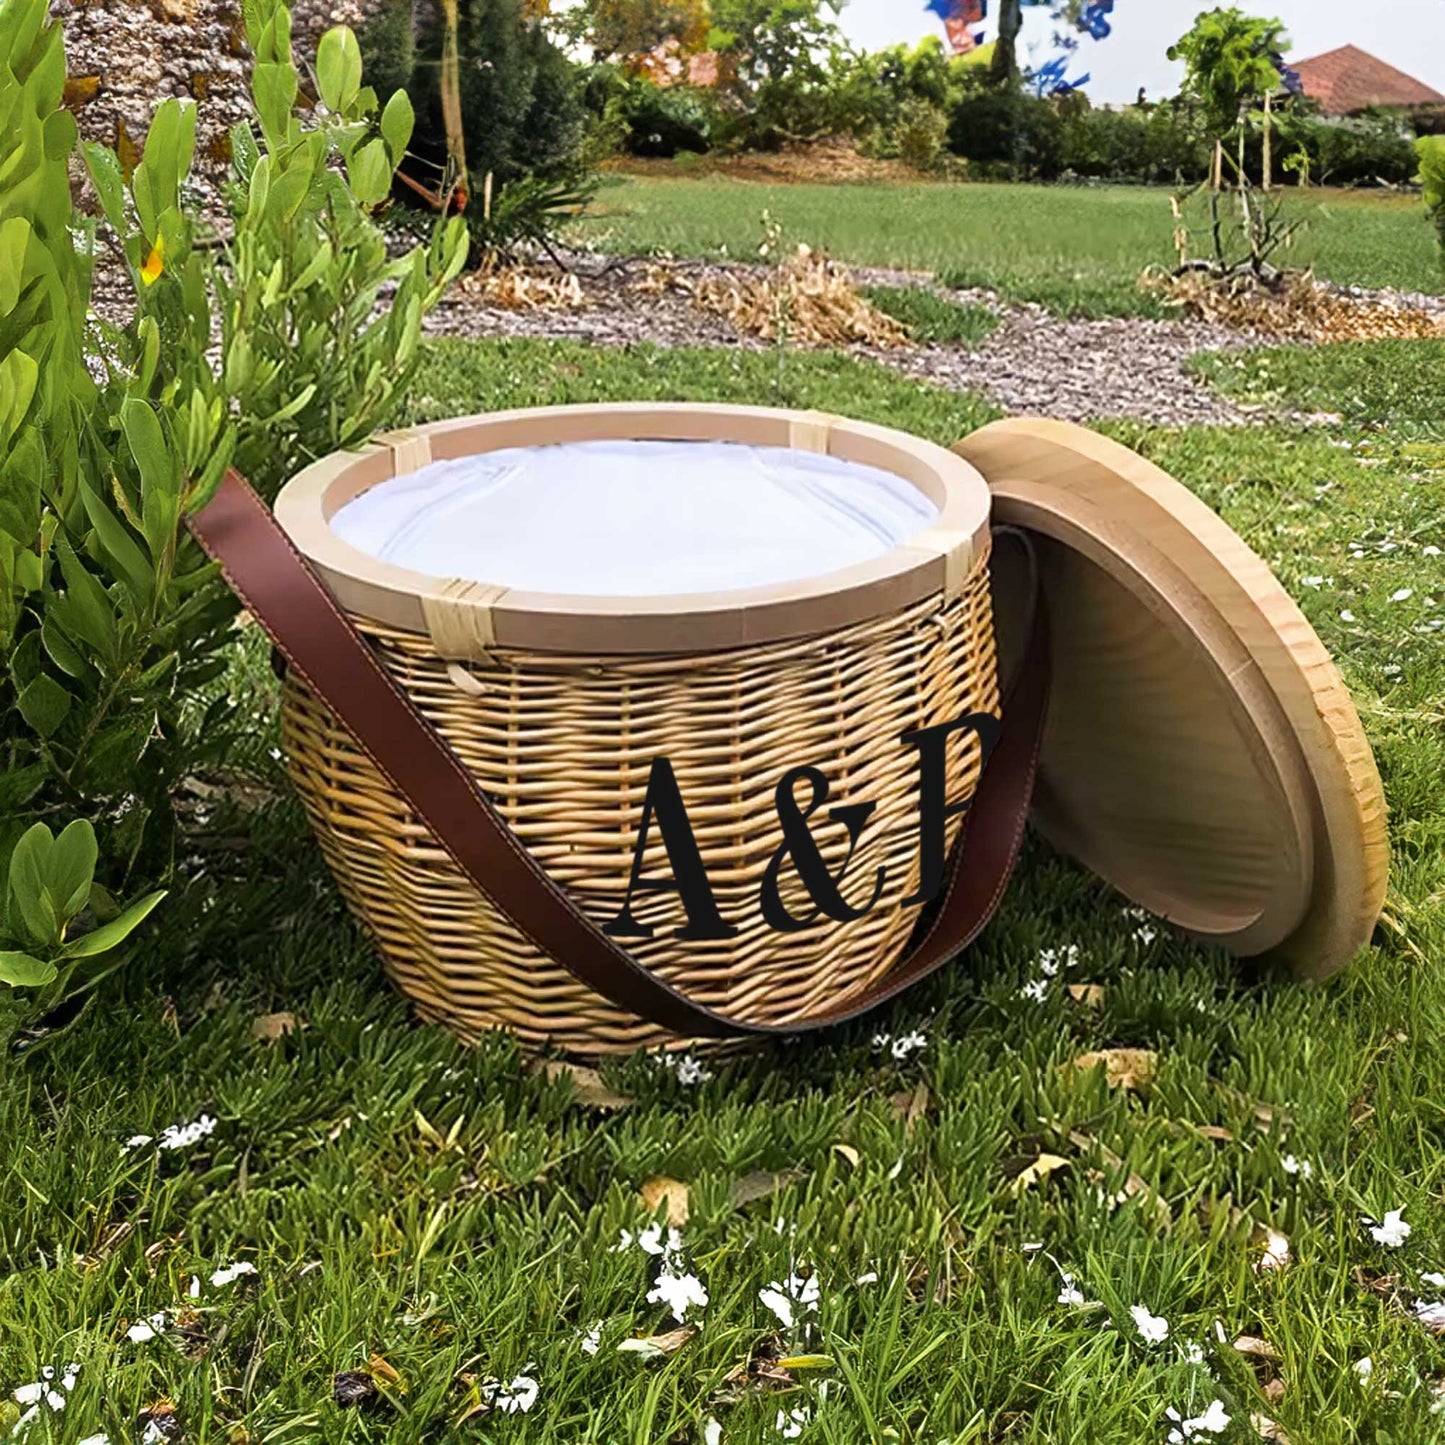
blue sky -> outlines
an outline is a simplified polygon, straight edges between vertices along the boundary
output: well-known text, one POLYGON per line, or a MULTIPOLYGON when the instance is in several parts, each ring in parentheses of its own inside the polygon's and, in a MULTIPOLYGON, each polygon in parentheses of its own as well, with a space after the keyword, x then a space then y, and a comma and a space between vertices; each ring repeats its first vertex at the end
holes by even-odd
MULTIPOLYGON (((1232 0, 1242 8, 1282 19, 1293 42, 1292 56, 1298 60, 1352 42, 1445 93, 1445 0, 1276 0, 1232 0)), ((1098 102, 1133 101, 1141 84, 1153 99, 1177 89, 1179 69, 1167 60, 1166 50, 1190 25, 1196 13, 1213 6, 1200 0, 1116 0, 1113 36, 1097 45, 1085 38, 1077 59, 1077 71, 1093 74, 1088 93, 1098 102)), ((871 49, 943 31, 938 21, 924 9, 925 0, 847 0, 839 22, 855 44, 871 49)), ((1026 11, 1025 41, 1046 43, 1052 29, 1043 10, 1026 11)))

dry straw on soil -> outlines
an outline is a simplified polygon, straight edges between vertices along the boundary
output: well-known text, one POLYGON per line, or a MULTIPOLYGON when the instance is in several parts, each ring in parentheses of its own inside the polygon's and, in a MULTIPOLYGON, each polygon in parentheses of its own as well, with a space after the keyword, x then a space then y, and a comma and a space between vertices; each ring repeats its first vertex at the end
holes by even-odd
POLYGON ((1445 313, 1377 298, 1350 298, 1319 285, 1309 273, 1289 273, 1269 284, 1245 271, 1224 277, 1194 270, 1175 276, 1146 276, 1143 285, 1189 316, 1275 340, 1325 343, 1360 340, 1445 338, 1445 313))
POLYGON ((693 281, 657 270, 639 283, 643 289, 658 290, 670 285, 682 288, 704 309, 726 317, 739 331, 771 341, 783 338, 797 345, 822 347, 864 345, 882 349, 897 349, 911 344, 907 330, 868 301, 858 290, 847 270, 805 245, 776 269, 751 273, 720 274, 693 281))
POLYGON ((586 306, 587 299, 579 277, 570 271, 525 264, 504 264, 488 261, 475 271, 464 276, 458 283, 460 290, 487 305, 514 311, 575 310, 586 306))

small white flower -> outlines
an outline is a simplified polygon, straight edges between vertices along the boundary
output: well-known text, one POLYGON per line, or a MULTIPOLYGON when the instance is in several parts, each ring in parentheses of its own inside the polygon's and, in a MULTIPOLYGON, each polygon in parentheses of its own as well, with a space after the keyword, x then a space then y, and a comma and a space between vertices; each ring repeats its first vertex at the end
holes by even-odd
POLYGON ((14 1400, 23 1407, 35 1404, 41 1400, 45 1392, 44 1382, 35 1382, 17 1388, 13 1393, 14 1400))
POLYGON ((1422 549, 1422 555, 1429 557, 1437 557, 1441 555, 1441 548, 1434 545, 1428 545, 1422 549))
POLYGON ((166 1325, 166 1313, 162 1311, 154 1314, 147 1319, 132 1325, 127 1332, 127 1338, 133 1342, 142 1343, 155 1338, 156 1334, 164 1329, 166 1325))
POLYGON ((1324 576, 1320 575, 1314 575, 1301 578, 1301 584, 1308 588, 1317 590, 1323 586, 1326 580, 1324 576))
POLYGON ((1133 936, 1136 941, 1145 946, 1150 945, 1158 936, 1156 930, 1147 926, 1142 926, 1134 930, 1133 936))
POLYGON ((1412 1311, 1416 1318, 1429 1329, 1438 1333, 1445 1333, 1445 1302, 1433 1302, 1417 1299, 1412 1307, 1412 1311))
POLYGON ((591 1357, 599 1352, 604 1321, 597 1321, 587 1330, 580 1334, 580 1350, 591 1357))
POLYGON ((1040 951, 1037 961, 1041 973, 1050 978, 1057 976, 1062 969, 1071 969, 1077 967, 1080 957, 1080 948, 1074 944, 1069 944, 1060 949, 1047 948, 1040 951))
POLYGON ((637 1245, 648 1255, 661 1258, 665 1268, 679 1265, 683 1256, 683 1241, 680 1231, 674 1227, 669 1227, 664 1235, 662 1225, 654 1223, 642 1231, 636 1238, 637 1245))
POLYGON ((153 1136, 146 1134, 138 1134, 130 1137, 122 1146, 123 1151, 129 1152, 152 1142, 153 1136))
POLYGON ((529 1412, 536 1400, 539 1388, 537 1381, 529 1377, 520 1375, 505 1384, 497 1380, 490 1380, 483 1383, 480 1388, 481 1399, 494 1410, 507 1414, 529 1412))
POLYGON ((1168 1409, 1165 1416, 1176 1423, 1176 1428, 1171 1429, 1167 1438, 1171 1445, 1175 1445, 1206 1435, 1219 1435, 1228 1428, 1232 1418, 1226 1412, 1222 1401, 1216 1398, 1202 1415, 1187 1419, 1182 1418, 1177 1410, 1168 1409))
POLYGON ((1202 1346, 1196 1342, 1190 1342, 1180 1347, 1181 1358, 1187 1363, 1198 1366, 1204 1364, 1206 1359, 1205 1352, 1202 1346))
POLYGON ((925 1048, 928 1042, 927 1035, 915 1030, 893 1040, 890 1046, 890 1052, 893 1059, 901 1062, 906 1061, 915 1053, 925 1048))
POLYGON ((1367 1356, 1355 1362, 1352 1368, 1360 1381, 1366 1383, 1371 1379, 1374 1368, 1372 1358, 1367 1356))
POLYGON ((86 1437, 80 1441, 78 1445, 110 1445, 109 1438, 105 1433, 99 1433, 86 1437))
POLYGON ((1340 620, 1347 623, 1354 623, 1357 619, 1351 610, 1345 609, 1339 613, 1340 620))
POLYGON ((1422 1275, 1422 1282, 1436 1288, 1445 1289, 1445 1273, 1432 1272, 1422 1275))
POLYGON ((876 1270, 872 1270, 862 1273, 855 1281, 855 1285, 859 1286, 876 1283, 879 1281, 880 1276, 876 1270))
POLYGON ((645 1296, 648 1303, 666 1303, 672 1316, 681 1323, 686 1321, 689 1309, 695 1307, 700 1310, 706 1308, 709 1298, 705 1288, 695 1274, 689 1273, 679 1275, 664 1271, 658 1277, 653 1289, 645 1296))
POLYGON ((658 1056, 661 1067, 672 1073, 680 1084, 691 1087, 712 1080, 714 1073, 690 1053, 664 1053, 658 1056))
POLYGON ((1020 996, 1036 1002, 1043 1002, 1049 991, 1049 979, 1041 977, 1025 985, 1020 991, 1020 996))
POLYGON ((791 1274, 787 1280, 774 1282, 759 1292, 759 1300, 776 1315, 785 1328, 791 1328, 800 1316, 817 1312, 821 1294, 820 1283, 815 1275, 805 1279, 791 1274))
POLYGON ((187 1292, 190 1299, 199 1299, 201 1295, 201 1286, 199 1277, 192 1275, 187 1292))
POLYGON ((66 1406, 66 1398, 60 1393, 53 1390, 48 1390, 45 1395, 45 1402, 53 1412, 63 1411, 66 1406))
POLYGON ((1382 673, 1388 677, 1397 677, 1401 675, 1403 670, 1401 666, 1397 664, 1387 664, 1382 667, 1382 673))
POLYGON ((179 1125, 168 1125, 157 1142, 157 1149, 170 1150, 189 1148, 211 1134, 216 1129, 217 1121, 212 1116, 203 1113, 194 1121, 179 1125))
POLYGON ((1380 1222, 1369 1226, 1369 1232, 1376 1242, 1388 1248, 1394 1248, 1402 1245, 1411 1232, 1411 1225, 1403 1220, 1403 1209, 1388 1211, 1380 1222))
POLYGON ((1405 601, 1413 596, 1413 589, 1406 587, 1402 587, 1393 592, 1389 599, 1392 603, 1405 601))
POLYGON ((1134 1305, 1129 1309, 1141 1338, 1147 1343, 1161 1343, 1169 1336, 1169 1323, 1164 1318, 1152 1315, 1148 1309, 1141 1305, 1134 1305))
POLYGON ((806 1407, 797 1407, 787 1411, 779 1410, 775 1427, 777 1433, 786 1439, 798 1438, 804 1429, 810 1422, 811 1417, 810 1412, 806 1407))
POLYGON ((759 1291, 759 1300, 777 1316, 784 1328, 791 1328, 794 1323, 793 1301, 776 1289, 768 1288, 759 1291))
POLYGON ((704 1445, 721 1445, 722 1439, 722 1428, 720 1423, 716 1418, 710 1417, 705 1423, 703 1431, 703 1439, 704 1445))
POLYGON ((1077 1308, 1082 1308, 1089 1304, 1082 1291, 1078 1289, 1071 1276, 1066 1274, 1062 1277, 1063 1281, 1057 1300, 1059 1304, 1077 1308))
POLYGON ((211 1285, 217 1287, 233 1283, 242 1276, 257 1274, 256 1266, 249 1261, 241 1260, 214 1271, 210 1277, 211 1285))
POLYGON ((1281 1160, 1281 1166, 1286 1174, 1296 1175, 1305 1180, 1311 1179, 1313 1175, 1313 1166, 1310 1161, 1298 1159, 1294 1154, 1288 1154, 1281 1160))

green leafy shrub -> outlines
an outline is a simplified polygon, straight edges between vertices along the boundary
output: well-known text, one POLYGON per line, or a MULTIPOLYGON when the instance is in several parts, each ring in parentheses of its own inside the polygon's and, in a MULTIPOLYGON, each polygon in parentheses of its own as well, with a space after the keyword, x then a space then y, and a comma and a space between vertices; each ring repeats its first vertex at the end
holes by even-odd
POLYGON ((238 606, 182 525, 185 514, 204 505, 233 462, 269 496, 298 464, 334 448, 356 444, 393 417, 416 355, 422 317, 463 262, 466 236, 459 223, 438 229, 428 245, 392 260, 375 219, 411 133, 410 103, 395 96, 379 114, 375 93, 362 86, 360 47, 345 28, 328 33, 317 57, 318 100, 304 126, 293 111, 299 92, 287 9, 275 0, 247 0, 245 15, 259 136, 244 124, 233 133, 232 237, 219 253, 197 246, 182 190, 193 152, 195 107, 168 99, 158 107, 131 175, 104 145, 83 148, 104 219, 75 211, 67 169, 77 140, 74 119, 61 108, 66 69, 60 26, 47 20, 45 0, 0 0, 0 332, 0 798, 0 870, 31 825, 79 817, 94 825, 104 883, 118 891, 168 874, 175 844, 171 795, 185 776, 222 763, 239 731, 257 725, 233 699, 216 693, 238 606), (124 261, 134 295, 121 325, 87 320, 96 236, 103 227, 124 261))
POLYGON ((943 109, 926 100, 911 97, 901 105, 896 133, 898 157, 907 165, 924 172, 938 170, 944 154, 950 119, 943 109))
MULTIPOLYGON (((586 118, 574 65, 536 20, 529 18, 524 0, 458 0, 461 111, 472 196, 479 196, 488 174, 497 190, 524 175, 555 176, 575 171, 583 149, 586 118)), ((397 17, 382 31, 372 26, 364 37, 377 47, 376 61, 403 80, 418 117, 412 151, 439 172, 448 157, 440 85, 444 24, 442 5, 428 6, 412 35, 409 20, 412 8, 408 0, 393 0, 409 19, 405 27, 397 17)))
POLYGON ((950 118, 947 138, 949 149, 969 162, 971 171, 985 178, 1053 180, 1062 171, 1064 124, 1057 105, 1018 87, 971 86, 957 101, 950 118))
POLYGON ((1419 170, 1418 180, 1422 187, 1425 202, 1431 213, 1439 236, 1442 252, 1445 252, 1445 136, 1421 137, 1417 142, 1419 170))
POLYGON ((619 113, 626 127, 624 144, 629 153, 641 156, 671 157, 681 152, 705 153, 712 147, 718 128, 717 109, 710 96, 690 86, 661 87, 651 80, 640 77, 627 80, 621 94, 619 113))
POLYGON ((0 898, 0 1047, 6 1048, 17 1026, 48 1015, 61 1006, 83 1000, 104 978, 128 961, 124 944, 166 894, 158 889, 122 909, 94 879, 98 850, 93 827, 85 820, 74 820, 57 838, 44 823, 36 823, 21 836, 11 852, 5 891, 0 898))
POLYGON ((1081 97, 1073 98, 1062 109, 1062 129, 1059 160, 1063 171, 1091 178, 1154 184, 1202 178, 1208 171, 1209 146, 1201 130, 1183 108, 1171 104, 1116 110, 1093 108, 1081 97))
MULTIPOLYGON (((1398 115, 1385 113, 1343 118, 1329 118, 1289 111, 1276 119, 1274 155, 1303 155, 1308 163, 1308 174, 1313 183, 1339 186, 1372 185, 1381 181, 1398 185, 1408 183, 1414 174, 1414 149, 1409 131, 1398 115)), ((1246 164, 1249 175, 1257 181, 1262 175, 1262 139, 1258 128, 1249 136, 1246 146, 1246 164)))

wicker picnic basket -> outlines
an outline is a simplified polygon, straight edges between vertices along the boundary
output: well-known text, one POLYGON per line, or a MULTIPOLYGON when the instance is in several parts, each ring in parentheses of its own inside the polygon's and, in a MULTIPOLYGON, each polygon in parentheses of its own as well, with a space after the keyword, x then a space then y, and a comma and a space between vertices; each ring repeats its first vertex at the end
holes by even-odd
MULTIPOLYGON (((989 581, 989 496, 983 479, 962 457, 893 430, 827 416, 750 408, 645 404, 505 413, 419 427, 316 463, 290 482, 276 503, 276 519, 416 708, 438 732, 529 854, 597 926, 616 916, 631 871, 653 759, 670 758, 722 913, 738 930, 730 940, 682 941, 674 935, 687 920, 675 892, 639 899, 635 911, 655 932, 627 947, 644 969, 711 1009, 759 1024, 789 1025, 886 977, 905 949, 919 912, 899 904, 919 884, 919 759, 898 741, 908 730, 999 709, 989 581), (702 595, 628 598, 530 594, 407 571, 348 547, 329 525, 338 508, 367 489, 435 461, 506 448, 615 438, 736 442, 817 452, 887 471, 922 491, 938 511, 932 524, 875 560, 795 583, 702 595), (773 793, 780 774, 800 762, 818 766, 833 784, 828 805, 876 804, 846 876, 867 881, 886 868, 887 893, 864 917, 785 933, 772 929, 758 913, 759 882, 782 841, 773 793)), ((464 872, 348 728, 293 669, 286 683, 282 731, 290 772, 345 899, 376 938, 392 979, 423 1013, 469 1038, 504 1027, 530 1045, 592 1055, 685 1040, 601 996, 531 941, 464 872)), ((982 747, 971 734, 949 751, 948 795, 969 796, 979 779, 982 747)), ((850 849, 846 828, 822 820, 814 833, 830 869, 840 869, 850 849)), ((781 897, 800 915, 809 903, 800 880, 784 872, 781 897)))

